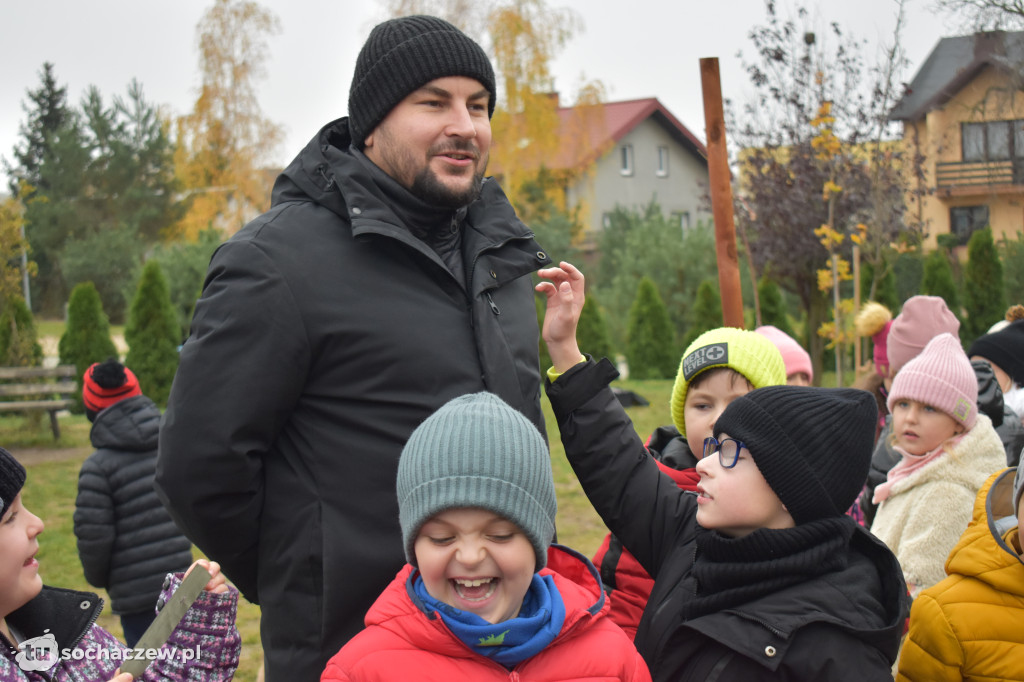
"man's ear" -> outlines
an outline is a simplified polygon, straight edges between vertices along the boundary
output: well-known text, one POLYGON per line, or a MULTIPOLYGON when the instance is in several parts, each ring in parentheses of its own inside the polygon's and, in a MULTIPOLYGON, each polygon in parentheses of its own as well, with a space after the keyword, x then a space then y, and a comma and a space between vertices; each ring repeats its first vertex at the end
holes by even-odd
POLYGON ((373 147, 373 141, 374 135, 376 128, 372 131, 364 138, 363 147, 364 153, 367 148, 373 147))

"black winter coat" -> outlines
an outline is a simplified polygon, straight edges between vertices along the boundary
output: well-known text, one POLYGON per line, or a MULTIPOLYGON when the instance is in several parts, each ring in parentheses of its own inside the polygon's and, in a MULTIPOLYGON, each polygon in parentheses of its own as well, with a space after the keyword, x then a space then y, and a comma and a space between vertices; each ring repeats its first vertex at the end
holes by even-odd
POLYGON ((910 602, 897 560, 885 546, 858 525, 847 548, 846 569, 814 577, 731 608, 684 620, 683 607, 694 596, 695 582, 690 572, 696 552, 696 496, 680 490, 673 480, 662 473, 645 450, 630 421, 606 385, 618 375, 609 362, 579 364, 547 387, 566 453, 584 489, 610 530, 621 538, 656 582, 634 641, 657 682, 711 680, 826 680, 839 681, 890 680, 910 602))
POLYGON ((417 200, 350 147, 346 118, 324 127, 276 181, 271 208, 222 245, 213 256, 177 371, 161 431, 157 488, 188 536, 215 561, 248 599, 260 603, 268 680, 317 681, 329 657, 363 627, 363 616, 404 563, 395 490, 397 463, 403 445, 415 427, 447 401, 462 394, 488 389, 519 410, 544 432, 540 401, 539 334, 531 273, 551 262, 494 181, 485 179, 480 199, 444 219, 444 229, 461 229, 462 277, 456 277, 434 250, 412 234, 402 215, 416 214, 417 200))
POLYGON ((130 614, 153 611, 167 573, 185 571, 192 564, 191 543, 175 524, 157 496, 153 483, 157 457, 158 431, 161 417, 159 408, 146 396, 136 396, 118 402, 100 411, 91 427, 90 438, 96 451, 85 460, 80 471, 74 517, 74 527, 79 555, 86 579, 93 586, 107 589, 114 614, 130 614))

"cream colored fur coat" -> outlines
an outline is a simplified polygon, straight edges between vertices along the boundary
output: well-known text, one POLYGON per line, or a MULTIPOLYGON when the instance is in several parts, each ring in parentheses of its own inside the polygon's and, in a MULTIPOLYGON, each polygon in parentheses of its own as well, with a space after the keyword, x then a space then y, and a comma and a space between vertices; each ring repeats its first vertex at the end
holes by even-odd
POLYGON ((974 427, 943 455, 894 485, 888 498, 880 504, 870 530, 893 551, 900 563, 912 597, 945 578, 944 562, 971 520, 974 501, 978 491, 990 475, 1006 466, 1006 455, 1001 441, 987 416, 979 413, 974 427))

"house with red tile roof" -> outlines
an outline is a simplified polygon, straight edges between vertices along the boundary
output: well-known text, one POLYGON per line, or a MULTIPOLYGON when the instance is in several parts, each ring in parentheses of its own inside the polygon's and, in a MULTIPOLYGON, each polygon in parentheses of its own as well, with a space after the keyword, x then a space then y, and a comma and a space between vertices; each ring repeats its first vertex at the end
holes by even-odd
MULTIPOLYGON (((648 98, 576 107, 557 107, 559 148, 556 155, 544 161, 546 167, 564 180, 566 206, 582 207, 587 229, 586 241, 591 243, 617 205, 630 209, 642 209, 655 198, 665 215, 678 222, 683 229, 711 219, 708 191, 708 166, 706 145, 655 98, 648 98)), ((492 172, 500 177, 501 167, 492 167, 492 172)))

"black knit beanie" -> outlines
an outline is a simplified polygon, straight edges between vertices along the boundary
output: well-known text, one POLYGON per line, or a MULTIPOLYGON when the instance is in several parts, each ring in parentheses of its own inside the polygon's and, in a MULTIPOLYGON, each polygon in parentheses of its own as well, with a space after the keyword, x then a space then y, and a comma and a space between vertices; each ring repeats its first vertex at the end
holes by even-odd
POLYGON ((23 487, 26 479, 26 470, 14 457, 10 452, 0 447, 0 518, 5 514, 16 497, 23 487))
POLYGON ((998 366, 1018 385, 1024 386, 1024 320, 1018 320, 995 332, 981 336, 972 343, 968 351, 968 357, 981 356, 998 366))
POLYGON ((873 447, 877 409, 874 396, 863 390, 789 386, 772 386, 755 390, 733 401, 718 419, 714 429, 716 436, 723 433, 746 444, 756 465, 797 524, 844 514, 855 500, 867 479, 873 447))
POLYGON ((432 16, 407 16, 383 22, 372 30, 357 59, 348 102, 349 127, 353 144, 362 149, 366 138, 397 104, 412 92, 434 79, 452 76, 465 76, 478 80, 490 93, 488 109, 489 116, 493 114, 496 102, 495 79, 493 69, 487 55, 479 45, 450 23, 432 16))

